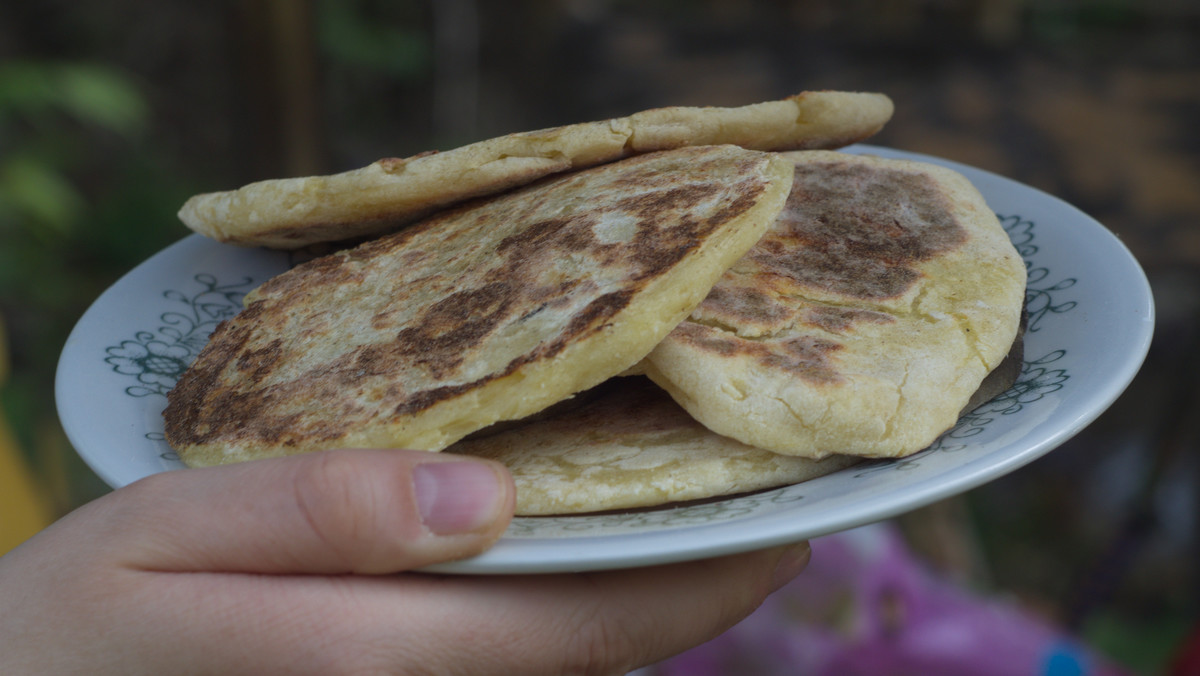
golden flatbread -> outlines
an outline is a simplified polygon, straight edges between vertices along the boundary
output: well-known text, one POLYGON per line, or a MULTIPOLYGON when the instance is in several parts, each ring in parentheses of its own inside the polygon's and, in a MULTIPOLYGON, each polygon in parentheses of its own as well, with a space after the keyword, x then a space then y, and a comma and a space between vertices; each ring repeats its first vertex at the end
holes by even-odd
POLYGON ((785 153, 796 169, 787 206, 763 239, 725 274, 702 304, 653 351, 643 364, 647 374, 696 418, 717 433, 778 453, 817 458, 837 453, 890 458, 921 450, 952 425, 982 380, 1004 358, 1016 334, 1024 300, 1025 266, 979 192, 959 173, 930 164, 823 151, 785 153))
POLYGON ((643 155, 546 180, 516 191, 443 212, 410 228, 301 265, 267 282, 252 294, 244 311, 220 326, 169 396, 165 416, 167 439, 188 465, 207 465, 344 446, 440 449, 469 433, 497 421, 521 418, 615 375, 637 362, 701 301, 721 274, 756 242, 781 209, 791 184, 792 164, 779 156, 730 146, 700 146, 643 155))
POLYGON ((802 93, 787 99, 731 108, 707 107, 671 107, 642 111, 631 116, 506 135, 442 152, 425 153, 404 159, 386 158, 362 168, 333 175, 261 181, 236 190, 196 195, 185 203, 178 215, 190 229, 223 242, 291 249, 315 243, 367 237, 387 232, 446 206, 475 197, 493 194, 554 174, 612 161, 635 154, 687 146, 733 144, 755 150, 785 150, 840 147, 873 135, 891 118, 893 103, 883 94, 820 91, 802 93))
MULTIPOLYGON (((662 390, 643 377, 616 377, 571 399, 563 401, 525 420, 493 425, 449 447, 447 452, 493 459, 508 466, 517 487, 516 514, 531 516, 557 515, 656 507, 668 504, 728 496, 799 483, 849 467, 862 459, 856 456, 836 455, 817 460, 765 451, 714 433, 696 421, 662 390)), ((1007 356, 983 381, 961 413, 967 413, 1010 388, 1021 372, 1023 347, 1020 331, 1007 356)))
POLYGON ((765 451, 713 433, 691 417, 662 390, 642 377, 623 377, 610 380, 582 396, 586 400, 559 413, 488 436, 460 441, 446 451, 492 459, 507 465, 517 486, 517 515, 557 515, 660 506, 664 504, 736 494, 793 484, 837 471, 862 459, 841 455, 820 460, 786 456, 765 451))

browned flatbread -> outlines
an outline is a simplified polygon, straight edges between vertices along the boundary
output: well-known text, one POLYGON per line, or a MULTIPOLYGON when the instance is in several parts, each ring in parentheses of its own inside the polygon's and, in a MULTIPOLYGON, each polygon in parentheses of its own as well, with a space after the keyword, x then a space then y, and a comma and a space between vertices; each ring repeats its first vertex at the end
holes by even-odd
POLYGON ((796 165, 794 185, 784 212, 760 242, 730 269, 697 310, 653 351, 643 365, 647 374, 708 428, 742 442, 780 453, 815 458, 841 453, 883 458, 906 455, 922 449, 951 425, 985 376, 1003 360, 1016 334, 1024 300, 1025 266, 995 216, 976 189, 960 174, 932 164, 823 151, 785 153, 796 165))
POLYGON ((664 392, 642 376, 615 378, 582 395, 584 400, 557 413, 491 435, 460 441, 446 451, 492 459, 507 465, 517 486, 517 515, 555 515, 660 506, 664 504, 736 494, 797 483, 848 467, 862 459, 845 456, 814 460, 771 453, 716 434, 699 424, 664 392))
MULTIPOLYGON (((517 488, 516 514, 532 516, 555 515, 657 507, 673 503, 722 497, 798 483, 844 469, 862 460, 856 456, 836 455, 819 460, 771 453, 717 434, 697 422, 662 390, 642 376, 617 377, 528 418, 489 427, 447 448, 448 452, 497 460, 509 468, 517 488)), ((1016 381, 1022 369, 1024 321, 1006 357, 983 381, 960 413, 966 414, 1009 389, 1016 381)))
POLYGON ((507 194, 442 213, 408 229, 296 267, 257 289, 243 312, 219 327, 202 353, 169 394, 165 415, 167 439, 188 465, 207 465, 345 446, 440 449, 471 432, 500 420, 518 419, 613 376, 637 362, 698 304, 725 269, 754 244, 782 207, 791 182, 792 165, 777 155, 729 146, 703 146, 648 154, 558 177, 507 194))
MULTIPOLYGON (((817 460, 768 452, 714 433, 696 421, 664 392, 643 376, 617 377, 526 419, 489 427, 447 448, 449 452, 492 459, 508 466, 517 487, 516 514, 536 516, 659 507, 667 504, 721 497, 799 483, 843 469, 862 460, 856 456, 836 455, 817 460)), ((1023 361, 1023 328, 1000 365, 988 374, 962 411, 964 415, 1010 388, 1019 376, 1023 361)))
POLYGON ((617 160, 635 154, 688 146, 730 144, 758 150, 784 150, 840 147, 874 135, 890 118, 894 107, 888 97, 874 93, 809 91, 781 100, 731 108, 707 107, 669 107, 643 111, 626 117, 506 135, 438 153, 424 153, 408 158, 385 158, 363 168, 332 175, 262 181, 234 190, 193 196, 182 208, 178 216, 190 229, 223 242, 293 249, 315 243, 362 238, 387 232, 443 207, 475 197, 494 194, 555 174, 617 160))

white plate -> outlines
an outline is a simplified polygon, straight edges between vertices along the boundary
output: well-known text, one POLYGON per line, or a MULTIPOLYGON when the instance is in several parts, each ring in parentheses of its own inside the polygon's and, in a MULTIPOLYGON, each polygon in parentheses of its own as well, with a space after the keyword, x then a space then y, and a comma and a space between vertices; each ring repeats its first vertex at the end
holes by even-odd
MULTIPOLYGON (((744 551, 813 537, 885 519, 975 487, 1025 465, 1073 436, 1105 410, 1132 380, 1148 349, 1153 327, 1153 303, 1147 280, 1129 251, 1099 223, 1059 199, 993 174, 934 158, 870 146, 855 146, 851 151, 935 162, 959 170, 976 184, 997 214, 1029 268, 1028 301, 1030 316, 1023 373, 1012 389, 971 413, 930 448, 904 460, 872 462, 794 486, 700 504, 631 513, 558 517, 518 517, 495 547, 477 558, 431 568, 446 573, 520 573, 590 570, 657 564, 744 551)), ((57 407, 67 434, 84 461, 114 488, 154 473, 183 467, 163 439, 161 413, 169 390, 219 321, 239 311, 242 294, 290 266, 287 253, 225 246, 193 234, 152 257, 109 288, 82 317, 66 343, 57 372, 57 407)))

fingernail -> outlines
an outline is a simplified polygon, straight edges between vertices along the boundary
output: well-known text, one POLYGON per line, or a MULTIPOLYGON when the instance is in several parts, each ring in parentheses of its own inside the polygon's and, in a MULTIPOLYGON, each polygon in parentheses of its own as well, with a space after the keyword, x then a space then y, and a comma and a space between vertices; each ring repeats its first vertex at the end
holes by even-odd
POLYGON ((807 541, 793 545, 788 546, 783 553, 777 563, 771 581, 771 592, 776 591, 798 576, 808 564, 811 556, 811 550, 807 541))
POLYGON ((489 465, 480 462, 462 461, 424 462, 413 469, 414 490, 420 518, 428 530, 438 535, 467 533, 480 530, 496 518, 501 488, 499 477, 489 465))

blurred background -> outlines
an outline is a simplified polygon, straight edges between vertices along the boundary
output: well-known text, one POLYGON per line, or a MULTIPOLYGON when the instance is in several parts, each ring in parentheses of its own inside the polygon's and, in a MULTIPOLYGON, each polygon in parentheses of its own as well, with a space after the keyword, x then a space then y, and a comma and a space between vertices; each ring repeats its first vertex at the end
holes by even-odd
POLYGON ((52 388, 56 360, 71 326, 104 288, 154 252, 188 234, 174 214, 187 196, 267 178, 332 172, 515 131, 620 115, 663 105, 741 105, 822 88, 885 92, 897 103, 895 118, 871 143, 937 155, 997 172, 1066 199, 1111 228, 1139 258, 1154 286, 1159 313, 1156 339, 1143 372, 1109 412, 1065 447, 1002 480, 898 521, 910 544, 940 574, 982 594, 1012 600, 1136 673, 1166 673, 1193 640, 1200 605, 1197 350, 1200 302, 1200 4, 1186 0, 833 0, 753 2, 734 0, 516 0, 499 4, 469 0, 227 0, 223 2, 0 0, 0 516, 6 549, 69 509, 108 490, 76 458, 57 423, 52 388))

